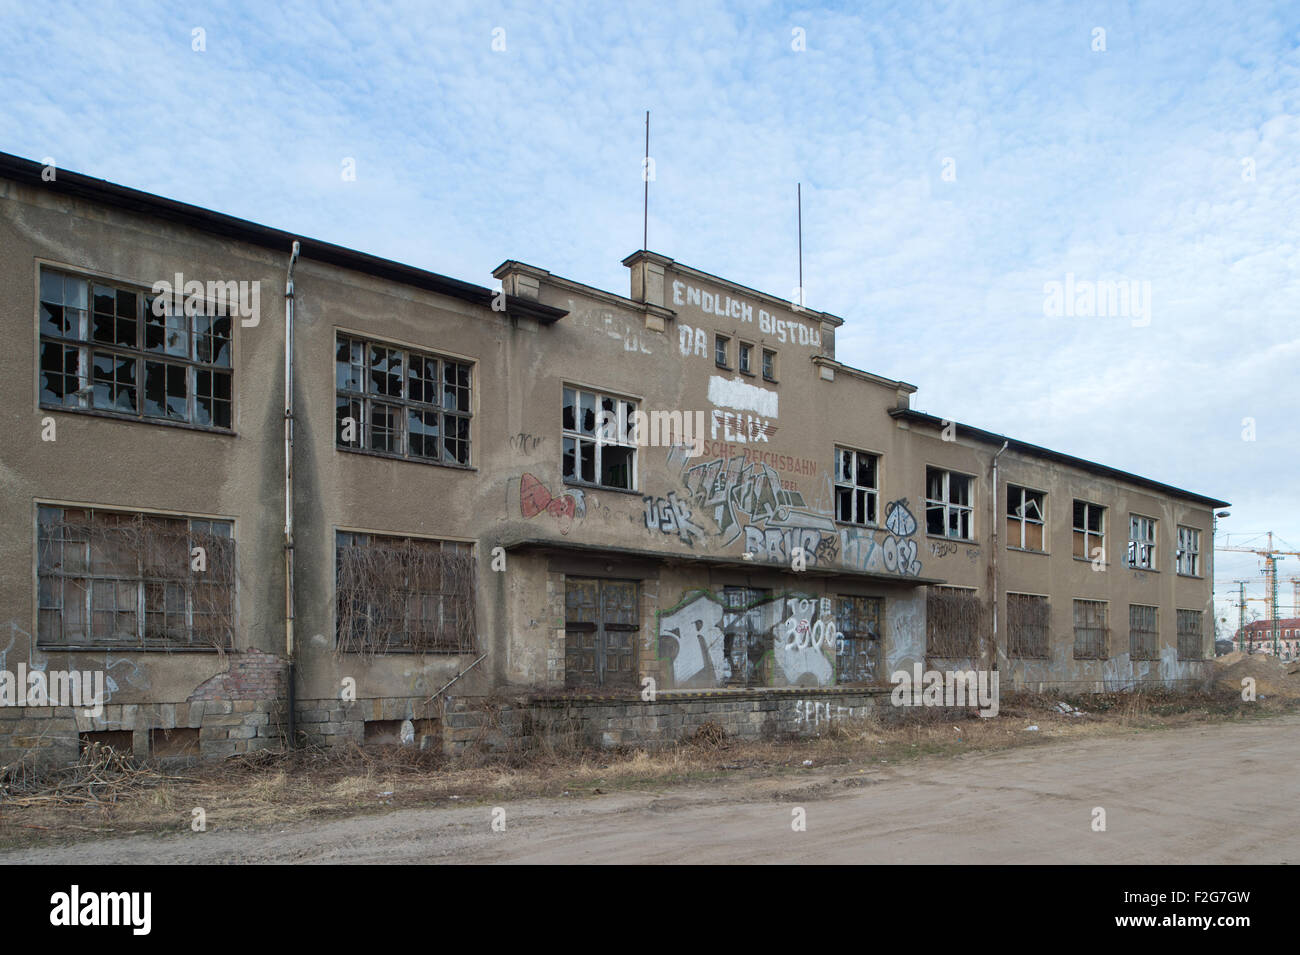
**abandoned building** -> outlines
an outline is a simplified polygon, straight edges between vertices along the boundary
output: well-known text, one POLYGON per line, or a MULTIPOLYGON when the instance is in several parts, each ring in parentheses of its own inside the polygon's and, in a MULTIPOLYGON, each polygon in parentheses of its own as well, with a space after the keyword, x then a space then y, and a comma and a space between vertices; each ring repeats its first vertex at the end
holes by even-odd
POLYGON ((0 293, 5 332, 0 573, 0 759, 72 759, 87 741, 112 741, 141 755, 217 757, 296 741, 403 741, 450 751, 565 734, 608 746, 679 740, 707 721, 742 736, 822 732, 828 722, 889 705, 889 675, 901 669, 997 669, 1002 684, 1096 689, 1195 685, 1210 675, 1214 511, 1225 502, 911 409, 912 386, 840 363, 834 343, 844 319, 741 286, 644 249, 627 257, 628 295, 592 288, 514 260, 498 266, 493 288, 465 282, 7 155, 0 157, 0 293), (103 675, 102 708, 57 704, 56 674, 103 675), (18 680, 38 672, 52 693, 44 706, 18 680))

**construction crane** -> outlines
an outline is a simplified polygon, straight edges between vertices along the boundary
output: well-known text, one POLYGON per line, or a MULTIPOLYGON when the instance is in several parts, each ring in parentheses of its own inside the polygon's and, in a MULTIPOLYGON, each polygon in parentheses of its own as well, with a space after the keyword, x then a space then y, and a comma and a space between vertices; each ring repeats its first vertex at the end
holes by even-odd
POLYGON ((1279 653, 1278 592, 1277 560, 1290 556, 1300 557, 1300 552, 1275 550, 1273 546, 1273 532, 1267 532, 1268 544, 1266 550, 1256 547, 1223 545, 1215 548, 1216 551, 1228 551, 1252 553, 1263 558, 1265 562, 1266 596, 1268 601, 1273 647, 1275 656, 1279 653))

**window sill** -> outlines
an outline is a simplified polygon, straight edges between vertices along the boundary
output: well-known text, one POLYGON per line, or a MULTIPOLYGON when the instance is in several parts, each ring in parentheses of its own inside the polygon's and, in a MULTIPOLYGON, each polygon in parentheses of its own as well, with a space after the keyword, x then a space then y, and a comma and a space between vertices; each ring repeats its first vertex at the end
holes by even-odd
POLYGON ((567 487, 572 487, 587 490, 618 493, 636 496, 641 496, 641 492, 636 489, 627 489, 584 482, 568 479, 562 479, 562 483, 567 487))
POLYGON ((739 369, 739 374, 743 375, 750 378, 757 378, 756 374, 751 371, 747 371, 743 369, 739 369))
POLYGON ((1016 547, 1011 545, 1007 545, 1007 549, 1010 551, 1043 556, 1050 556, 1050 552, 1043 550, 1037 550, 1028 548, 1016 547))
POLYGON ((37 642, 37 649, 47 653, 99 653, 110 652, 115 653, 132 652, 155 653, 234 653, 234 647, 228 645, 223 647, 210 646, 150 646, 107 644, 92 644, 63 645, 37 642))
POLYGON ((881 526, 877 523, 858 523, 840 520, 838 518, 833 521, 838 526, 848 529, 879 530, 881 526))
POLYGON ((778 384, 778 380, 772 377, 769 377, 765 375, 762 379, 764 382, 772 384, 778 384))
POLYGON ((56 406, 42 403, 37 406, 43 411, 73 414, 137 424, 150 425, 192 431, 209 434, 233 437, 238 436, 234 430, 198 425, 187 422, 156 418, 143 417, 90 408, 85 409, 56 406))
POLYGON ((468 472, 476 472, 478 468, 472 465, 453 464, 417 457, 411 457, 360 448, 355 448, 336 444, 335 449, 342 452, 368 457, 444 468, 452 470, 468 472))
POLYGON ((1144 567, 1127 564, 1124 566, 1129 570, 1147 573, 1159 573, 1161 572, 1157 569, 1149 567, 1144 567))
POLYGON ((1193 574, 1187 574, 1180 572, 1176 572, 1176 576, 1187 579, 1198 580, 1202 580, 1206 579, 1203 575, 1193 574))
POLYGON ((925 536, 930 539, 947 541, 957 543, 974 545, 978 542, 973 538, 963 538, 937 534, 927 532, 925 536))

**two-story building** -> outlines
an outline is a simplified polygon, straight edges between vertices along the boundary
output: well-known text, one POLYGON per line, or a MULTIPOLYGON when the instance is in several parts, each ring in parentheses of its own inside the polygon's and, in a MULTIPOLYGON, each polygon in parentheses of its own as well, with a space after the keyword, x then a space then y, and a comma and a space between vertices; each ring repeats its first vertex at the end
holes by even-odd
POLYGON ((87 740, 111 741, 142 754, 219 756, 298 739, 326 742, 407 739, 452 750, 476 741, 519 742, 540 733, 570 733, 607 744, 671 741, 710 721, 742 736, 807 731, 889 702, 890 674, 921 667, 997 669, 1004 690, 1013 685, 1106 689, 1199 684, 1209 676, 1213 512, 1225 502, 910 409, 915 387, 840 363, 834 341, 843 320, 641 250, 628 257, 628 295, 585 286, 513 260, 501 264, 493 288, 469 283, 9 156, 0 156, 0 314, 5 324, 0 586, 0 758, 68 758, 87 740), (54 687, 56 674, 103 674, 103 713, 18 699, 19 674, 54 687))

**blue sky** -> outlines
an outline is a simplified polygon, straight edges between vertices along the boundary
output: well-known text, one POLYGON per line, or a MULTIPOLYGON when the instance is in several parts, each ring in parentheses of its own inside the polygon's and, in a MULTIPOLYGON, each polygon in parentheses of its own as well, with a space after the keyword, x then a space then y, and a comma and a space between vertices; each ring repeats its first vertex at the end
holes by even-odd
MULTIPOLYGON (((1237 543, 1268 530, 1300 546, 1300 432, 1295 403, 1300 334, 1300 6, 1293 3, 922 3, 808 6, 776 3, 540 4, 382 3, 0 3, 0 149, 487 285, 495 265, 510 257, 625 295, 628 276, 618 260, 641 245, 643 110, 652 110, 650 247, 706 271, 786 297, 797 282, 794 183, 803 182, 807 304, 844 316, 839 359, 919 386, 915 407, 1233 501, 1232 516, 1219 524, 1237 543), (1149 319, 1045 315, 1045 283, 1125 279, 1151 289, 1149 319), (346 157, 356 160, 356 181, 340 176, 346 157), (493 51, 494 30, 504 30, 505 51, 493 51)), ((1218 557, 1219 596, 1240 577, 1262 594, 1256 557, 1223 553, 1218 557)), ((1300 575, 1300 558, 1282 562, 1283 576, 1300 575)))

